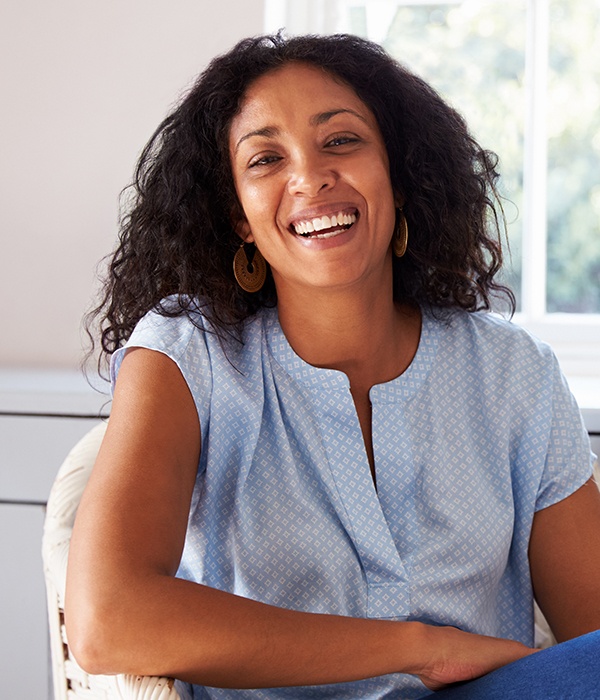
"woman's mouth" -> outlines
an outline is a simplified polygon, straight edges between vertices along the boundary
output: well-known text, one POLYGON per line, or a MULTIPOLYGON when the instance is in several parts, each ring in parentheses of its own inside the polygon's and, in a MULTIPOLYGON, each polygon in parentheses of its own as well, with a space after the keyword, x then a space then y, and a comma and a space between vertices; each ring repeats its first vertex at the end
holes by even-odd
POLYGON ((291 229, 294 234, 306 238, 324 239, 332 237, 351 227, 357 221, 357 212, 348 213, 340 212, 331 216, 326 215, 307 220, 299 221, 291 225, 291 229))

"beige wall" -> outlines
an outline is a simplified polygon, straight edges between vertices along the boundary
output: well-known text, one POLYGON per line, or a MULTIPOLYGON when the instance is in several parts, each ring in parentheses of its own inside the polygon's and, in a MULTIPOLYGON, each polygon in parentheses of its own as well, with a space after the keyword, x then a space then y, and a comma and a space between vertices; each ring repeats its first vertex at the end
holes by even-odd
POLYGON ((93 271, 98 260, 110 251, 115 241, 119 191, 130 181, 137 154, 179 94, 212 56, 225 50, 241 37, 262 32, 264 0, 3 0, 0 21, 1 104, 0 122, 0 368, 76 368, 81 355, 80 320, 91 299, 96 285, 93 271))

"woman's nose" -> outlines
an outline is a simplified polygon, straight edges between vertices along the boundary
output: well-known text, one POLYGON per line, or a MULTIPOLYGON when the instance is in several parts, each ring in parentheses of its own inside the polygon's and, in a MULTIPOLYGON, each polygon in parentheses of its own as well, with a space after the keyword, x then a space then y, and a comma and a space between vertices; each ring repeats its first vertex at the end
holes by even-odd
POLYGON ((318 195, 321 191, 332 188, 335 184, 337 177, 335 172, 326 161, 327 159, 316 156, 304 156, 294 161, 288 184, 288 189, 290 194, 311 197, 318 195))

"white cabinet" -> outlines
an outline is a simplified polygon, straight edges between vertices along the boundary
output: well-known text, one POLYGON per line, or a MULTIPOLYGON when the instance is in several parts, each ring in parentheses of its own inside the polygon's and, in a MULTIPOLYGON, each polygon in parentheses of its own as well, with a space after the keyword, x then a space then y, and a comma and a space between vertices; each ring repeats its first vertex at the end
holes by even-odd
POLYGON ((46 501, 57 470, 72 446, 99 421, 100 414, 106 412, 106 398, 90 389, 82 379, 71 373, 19 373, 0 371, 0 677, 2 681, 2 697, 13 700, 52 700, 51 668, 49 655, 45 591, 41 555, 41 541, 46 501))
POLYGON ((56 473, 60 465, 72 446, 89 430, 97 423, 98 419, 67 417, 52 415, 41 416, 0 415, 0 499, 21 502, 40 502, 45 504, 56 473))
POLYGON ((52 697, 49 672, 45 593, 40 552, 40 545, 44 514, 43 506, 24 506, 1 503, 0 508, 0 554, 2 585, 2 595, 0 599, 0 673, 3 680, 2 697, 16 699, 34 698, 44 699, 52 697))

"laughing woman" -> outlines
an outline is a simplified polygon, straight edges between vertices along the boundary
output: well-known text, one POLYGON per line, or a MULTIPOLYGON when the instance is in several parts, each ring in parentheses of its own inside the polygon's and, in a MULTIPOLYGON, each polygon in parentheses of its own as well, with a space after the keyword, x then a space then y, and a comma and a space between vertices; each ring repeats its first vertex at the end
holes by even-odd
POLYGON ((125 218, 99 310, 102 351, 111 358, 114 399, 108 430, 77 517, 68 570, 66 611, 69 640, 81 664, 91 672, 171 675, 183 680, 194 698, 418 698, 440 690, 440 697, 592 697, 598 685, 600 608, 600 494, 592 478, 592 457, 578 411, 548 347, 489 312, 497 299, 510 309, 513 295, 495 280, 502 261, 495 156, 476 145, 462 120, 432 89, 369 42, 349 36, 248 39, 212 62, 176 110, 163 122, 142 155, 135 179, 136 200, 125 218), (572 640, 543 652, 532 652, 534 594, 559 641, 572 640))

